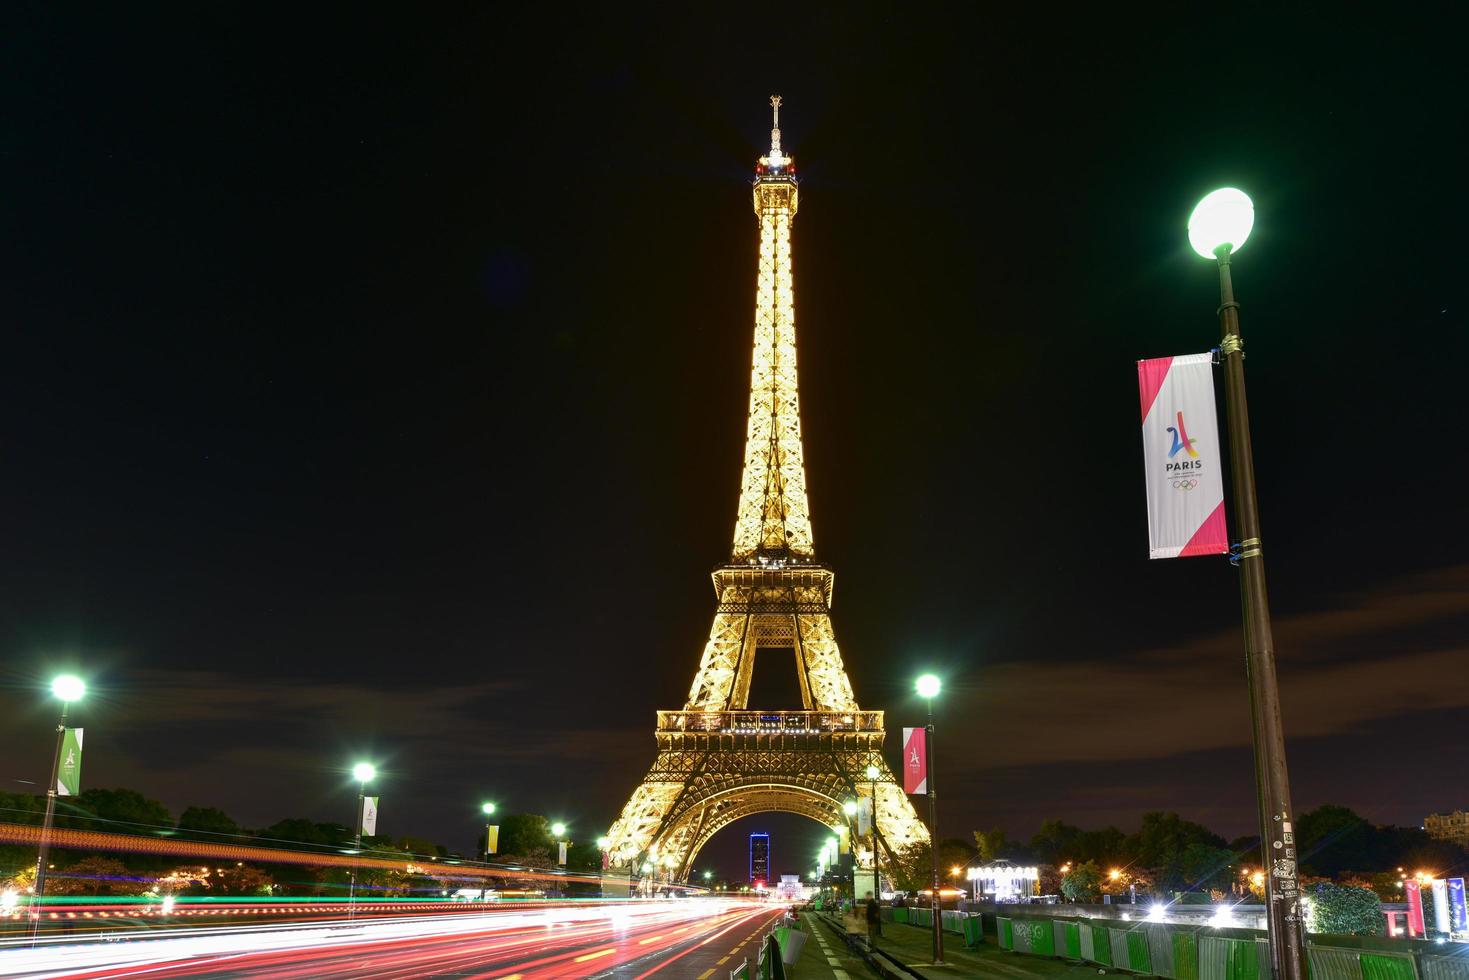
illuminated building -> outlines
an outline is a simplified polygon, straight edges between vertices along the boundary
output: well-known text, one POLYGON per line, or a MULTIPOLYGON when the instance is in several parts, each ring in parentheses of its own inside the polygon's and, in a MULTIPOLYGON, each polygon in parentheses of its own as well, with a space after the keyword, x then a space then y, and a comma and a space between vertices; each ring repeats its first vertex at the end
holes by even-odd
MULTIPOLYGON (((829 616, 835 575, 816 561, 808 502, 799 410, 791 233, 799 197, 794 162, 781 148, 778 96, 771 99, 775 119, 769 153, 760 158, 753 186, 753 205, 758 224, 754 329, 746 442, 730 560, 712 573, 717 604, 708 640, 683 710, 658 712, 656 760, 607 834, 606 852, 613 867, 632 867, 645 858, 668 862, 678 880, 685 880, 697 853, 717 832, 739 817, 770 811, 796 812, 829 827, 846 825, 841 802, 876 793, 876 818, 884 859, 930 836, 882 757, 883 712, 858 708, 829 616), (755 660, 760 650, 783 652, 796 667, 803 710, 751 710, 748 701, 755 660), (865 777, 869 765, 877 768, 877 779, 865 777)), ((873 847, 863 842, 857 851, 860 866, 872 868, 873 847)))
POLYGON ((1430 837, 1455 842, 1469 847, 1469 814, 1461 810, 1456 810, 1447 814, 1430 814, 1424 819, 1423 828, 1430 837))
POLYGON ((750 833, 749 838, 749 876, 751 884, 770 882, 770 837, 768 833, 750 833))

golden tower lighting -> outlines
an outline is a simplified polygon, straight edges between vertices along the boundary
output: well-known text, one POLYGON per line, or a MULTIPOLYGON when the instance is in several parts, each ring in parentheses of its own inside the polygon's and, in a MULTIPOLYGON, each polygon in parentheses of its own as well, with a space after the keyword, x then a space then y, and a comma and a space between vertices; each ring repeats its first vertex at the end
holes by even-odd
MULTIPOLYGON (((782 150, 776 95, 769 153, 759 158, 751 197, 758 226, 754 326, 745 450, 730 560, 712 574, 717 606, 707 643, 683 710, 658 712, 658 757, 607 834, 609 859, 617 867, 634 867, 650 854, 663 855, 679 879, 686 879, 698 851, 723 827, 745 815, 773 811, 797 812, 827 826, 845 825, 842 803, 866 789, 875 797, 876 845, 894 851, 928 840, 928 832, 882 758, 883 712, 862 710, 856 702, 829 616, 835 575, 815 560, 800 424, 791 233, 799 199, 793 159, 782 150), (748 701, 755 660, 761 649, 793 652, 803 710, 751 710, 748 701), (875 772, 861 788, 855 781, 870 768, 875 772)), ((874 851, 864 846, 857 857, 863 867, 872 867, 874 851)))

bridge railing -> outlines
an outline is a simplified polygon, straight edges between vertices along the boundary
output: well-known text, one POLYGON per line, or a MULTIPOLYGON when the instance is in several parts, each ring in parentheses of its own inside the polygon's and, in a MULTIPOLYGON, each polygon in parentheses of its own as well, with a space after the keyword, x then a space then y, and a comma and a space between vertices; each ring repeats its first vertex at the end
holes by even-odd
POLYGON ((742 711, 658 711, 658 731, 663 732, 772 733, 803 734, 838 732, 883 732, 883 711, 831 712, 809 711, 742 711))

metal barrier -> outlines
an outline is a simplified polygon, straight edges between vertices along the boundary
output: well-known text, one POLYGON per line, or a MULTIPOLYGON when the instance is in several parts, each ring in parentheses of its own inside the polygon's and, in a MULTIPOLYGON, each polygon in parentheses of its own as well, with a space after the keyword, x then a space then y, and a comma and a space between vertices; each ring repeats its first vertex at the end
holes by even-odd
MULTIPOLYGON (((995 944, 1001 949, 1032 955, 1059 957, 1169 980, 1268 980, 1271 974, 1268 946, 1264 935, 1256 930, 1211 928, 1198 925, 1143 922, 1123 923, 1022 915, 993 915, 995 944)), ((1431 944, 1372 938, 1315 936, 1308 942, 1307 953, 1312 980, 1469 980, 1469 944, 1456 944, 1447 949, 1431 944)), ((964 922, 962 928, 969 946, 983 942, 985 932, 964 922)))

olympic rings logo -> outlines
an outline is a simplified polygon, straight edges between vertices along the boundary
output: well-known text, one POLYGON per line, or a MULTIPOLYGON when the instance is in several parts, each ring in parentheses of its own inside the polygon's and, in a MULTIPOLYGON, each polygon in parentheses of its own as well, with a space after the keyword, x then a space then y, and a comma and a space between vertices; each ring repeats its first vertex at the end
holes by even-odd
POLYGON ((1200 482, 1196 479, 1173 480, 1171 485, 1175 489, 1189 491, 1197 487, 1200 482))

